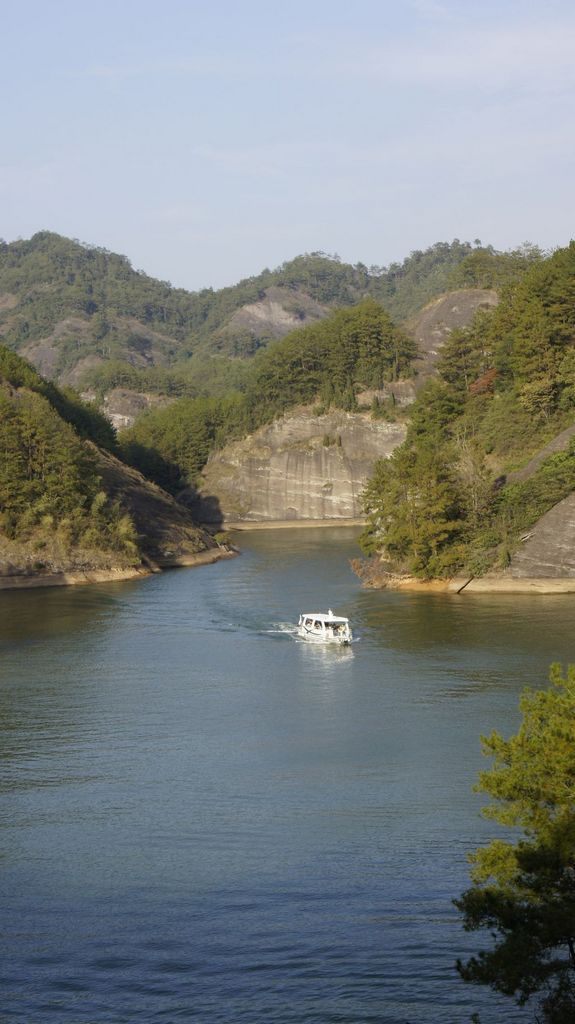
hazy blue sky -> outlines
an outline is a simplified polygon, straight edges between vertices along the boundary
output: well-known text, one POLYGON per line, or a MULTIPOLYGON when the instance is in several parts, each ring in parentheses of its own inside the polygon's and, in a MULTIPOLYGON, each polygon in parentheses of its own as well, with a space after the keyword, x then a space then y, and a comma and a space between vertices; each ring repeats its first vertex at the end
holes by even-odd
POLYGON ((0 0, 0 215, 0 236, 12 240, 45 228, 126 254, 137 269, 190 288, 231 283, 306 251, 338 252, 344 261, 386 264, 439 240, 480 238, 504 249, 530 239, 546 248, 566 243, 573 234, 575 50, 575 6, 569 0, 456 2, 452 0, 295 0, 281 5, 257 0, 152 0, 0 0))

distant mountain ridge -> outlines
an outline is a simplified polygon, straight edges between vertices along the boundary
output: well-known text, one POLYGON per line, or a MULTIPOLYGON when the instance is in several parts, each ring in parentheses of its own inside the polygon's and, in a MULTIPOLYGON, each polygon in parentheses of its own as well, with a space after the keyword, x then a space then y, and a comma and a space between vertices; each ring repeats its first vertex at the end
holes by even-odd
POLYGON ((225 289, 188 292, 134 270, 127 258, 44 230, 26 241, 0 242, 0 341, 30 360, 44 376, 62 383, 81 385, 99 368, 118 365, 149 376, 156 390, 166 394, 174 384, 172 373, 189 375, 193 394, 193 381, 202 377, 202 361, 223 357, 226 363, 247 357, 296 328, 316 322, 338 307, 353 305, 368 296, 382 303, 395 321, 407 320, 433 298, 455 287, 492 287, 514 270, 514 254, 498 254, 491 248, 459 241, 441 242, 386 268, 344 264, 336 257, 320 253, 306 254, 225 289))

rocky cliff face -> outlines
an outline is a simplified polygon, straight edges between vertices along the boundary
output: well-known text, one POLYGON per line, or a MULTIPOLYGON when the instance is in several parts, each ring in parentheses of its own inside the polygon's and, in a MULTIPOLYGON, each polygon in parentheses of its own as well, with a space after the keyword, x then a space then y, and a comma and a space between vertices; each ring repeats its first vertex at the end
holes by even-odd
MULTIPOLYGON (((148 393, 140 392, 125 388, 112 388, 104 397, 100 406, 101 410, 111 422, 115 429, 119 432, 132 426, 136 419, 145 412, 168 405, 175 400, 168 397, 148 393)), ((80 396, 87 402, 97 402, 97 394, 92 391, 83 391, 80 396)))
POLYGON ((224 520, 244 520, 248 521, 322 519, 344 520, 361 515, 360 495, 378 457, 387 456, 404 440, 405 428, 403 424, 372 420, 368 414, 353 414, 337 411, 318 416, 310 409, 300 409, 213 455, 206 466, 201 491, 205 504, 199 514, 206 518, 207 504, 219 505, 224 520))
POLYGON ((575 494, 571 494, 545 513, 525 537, 521 547, 513 556, 509 568, 504 574, 514 579, 531 578, 575 578, 575 494))
MULTIPOLYGON (((360 496, 377 458, 388 456, 405 438, 405 425, 372 420, 369 415, 336 411, 317 417, 311 409, 296 411, 212 456, 204 472, 199 503, 190 499, 195 514, 205 521, 218 518, 220 512, 225 520, 267 521, 309 519, 353 519, 362 513, 360 496)), ((417 386, 432 373, 437 354, 450 331, 468 324, 478 308, 487 308, 497 303, 497 292, 481 289, 470 289, 450 293, 429 304, 407 327, 417 342, 422 354, 415 379, 388 385, 380 392, 369 391, 358 397, 368 404, 376 393, 383 401, 392 398, 399 407, 414 401, 417 386)), ((264 302, 259 312, 272 315, 264 302)), ((318 315, 319 310, 307 310, 309 316, 318 315)))
POLYGON ((474 288, 449 292, 432 301, 418 314, 406 323, 405 328, 416 342, 421 355, 416 363, 417 377, 421 385, 433 372, 441 348, 452 330, 464 328, 470 324, 476 312, 481 309, 490 309, 498 304, 498 295, 495 290, 474 288))
POLYGON ((235 311, 223 332, 231 335, 238 330, 246 330, 252 332, 255 338, 266 337, 276 339, 284 336, 291 331, 323 318, 333 310, 315 301, 301 289, 294 290, 275 286, 266 289, 261 299, 254 303, 245 304, 235 311))

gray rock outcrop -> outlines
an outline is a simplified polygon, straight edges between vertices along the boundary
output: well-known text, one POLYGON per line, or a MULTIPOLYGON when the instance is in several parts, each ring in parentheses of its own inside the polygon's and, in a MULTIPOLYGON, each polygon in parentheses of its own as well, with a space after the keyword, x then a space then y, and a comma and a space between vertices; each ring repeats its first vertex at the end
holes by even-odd
POLYGON ((247 330, 253 333, 255 337, 265 336, 276 339, 284 336, 291 331, 317 321, 328 315, 332 310, 327 306, 315 301, 301 289, 296 290, 275 286, 266 289, 261 299, 256 302, 243 305, 235 311, 222 333, 232 334, 238 330, 247 330))
POLYGON ((449 292, 432 301, 419 313, 405 324, 406 329, 416 342, 421 356, 415 363, 419 386, 432 375, 440 350, 452 330, 464 328, 470 324, 476 312, 481 309, 488 310, 498 305, 498 293, 492 289, 469 288, 449 292))
POLYGON ((547 512, 541 518, 524 538, 521 548, 513 555, 510 566, 505 575, 514 578, 575 578, 575 493, 565 498, 547 512))
POLYGON ((215 502, 225 520, 265 521, 294 520, 344 520, 362 515, 360 496, 377 458, 389 455, 405 438, 405 425, 370 419, 369 414, 352 414, 338 410, 321 415, 315 415, 312 409, 302 409, 280 419, 213 455, 204 470, 200 500, 215 502))

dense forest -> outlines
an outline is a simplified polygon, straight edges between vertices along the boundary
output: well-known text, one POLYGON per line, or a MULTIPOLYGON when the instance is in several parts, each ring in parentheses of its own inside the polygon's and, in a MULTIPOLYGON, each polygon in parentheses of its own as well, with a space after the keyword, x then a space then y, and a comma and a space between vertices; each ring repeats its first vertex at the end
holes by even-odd
POLYGON ((365 552, 383 554, 391 570, 407 571, 424 578, 451 575, 462 569, 478 574, 493 566, 506 566, 521 535, 547 510, 575 489, 575 446, 549 457, 527 479, 506 479, 507 475, 560 431, 575 422, 575 242, 544 260, 535 260, 524 275, 504 286, 498 308, 478 314, 469 329, 453 332, 442 350, 437 377, 424 387, 412 409, 406 442, 387 460, 378 461, 364 499, 369 522, 362 541, 365 552))
POLYGON ((0 345, 0 546, 6 549, 6 542, 14 541, 29 547, 33 568, 41 569, 47 555, 65 558, 74 550, 81 560, 93 561, 95 552, 112 554, 116 565, 139 563, 137 540, 131 519, 102 489, 93 451, 85 441, 89 439, 112 450, 115 444, 114 432, 104 417, 72 394, 63 392, 44 380, 19 356, 0 345))
MULTIPOLYGON (((3 534, 8 538, 34 537, 40 551, 48 535, 68 544, 120 551, 133 558, 138 550, 131 521, 102 491, 87 439, 118 455, 172 492, 195 482, 212 451, 231 439, 243 436, 300 403, 313 403, 316 411, 357 409, 357 394, 409 375, 416 352, 411 338, 393 320, 388 308, 398 302, 403 314, 440 288, 486 285, 500 289, 499 306, 478 313, 469 329, 452 332, 442 348, 436 375, 421 390, 410 412, 407 439, 391 458, 378 463, 364 495, 368 524, 361 541, 366 552, 383 554, 391 567, 427 578, 464 569, 477 573, 508 562, 521 535, 542 513, 575 489, 575 446, 548 459, 526 478, 514 480, 509 474, 545 442, 575 420, 575 243, 545 258, 532 246, 505 255, 478 244, 441 244, 388 269, 350 267, 322 254, 301 257, 225 293, 206 292, 204 314, 200 310, 200 297, 146 278, 122 258, 42 232, 29 242, 0 246, 1 323, 9 346, 0 347, 0 416, 3 458, 0 468, 0 511, 3 534), (113 359, 114 345, 109 338, 108 361, 93 372, 102 388, 114 380, 134 389, 154 390, 175 399, 166 407, 146 413, 118 439, 106 419, 72 390, 48 382, 11 349, 51 329, 72 307, 108 338, 115 315, 137 317, 170 339, 172 366, 134 366, 123 358, 113 359), (214 316, 219 323, 235 302, 245 302, 270 280, 285 287, 304 288, 319 301, 340 306, 245 359, 227 359, 225 365, 241 367, 220 376, 212 394, 197 389, 176 359, 214 316), (20 318, 28 308, 26 328, 20 318)), ((375 402, 372 416, 395 415, 375 402)))
POLYGON ((121 458, 173 493, 194 482, 212 450, 232 438, 245 434, 297 403, 310 401, 351 410, 357 407, 356 390, 366 387, 378 387, 405 374, 416 351, 410 338, 395 326, 386 312, 370 298, 355 307, 337 310, 331 317, 295 332, 252 359, 244 388, 220 397, 179 398, 166 407, 144 415, 119 441, 110 423, 95 407, 82 401, 72 389, 61 388, 41 377, 24 358, 0 345, 0 537, 32 546, 40 566, 49 549, 56 547, 61 554, 77 549, 116 552, 119 559, 138 559, 138 540, 129 516, 103 491, 93 450, 85 442, 90 441, 121 458))
POLYGON ((243 383, 243 357, 251 356, 274 340, 268 324, 258 328, 234 322, 234 315, 244 307, 262 301, 270 289, 295 326, 312 323, 335 308, 353 306, 368 296, 382 304, 397 323, 406 320, 435 296, 455 287, 497 287, 522 272, 526 262, 540 255, 536 249, 524 248, 514 253, 496 253, 491 246, 458 241, 438 243, 426 250, 412 252, 403 262, 384 267, 344 264, 337 257, 319 253, 305 254, 229 288, 191 292, 151 278, 132 268, 127 258, 44 231, 27 240, 0 244, 0 338, 4 344, 37 362, 42 353, 50 366, 42 371, 57 380, 89 381, 101 392, 114 386, 136 386, 163 394, 197 395, 220 394, 243 383))

